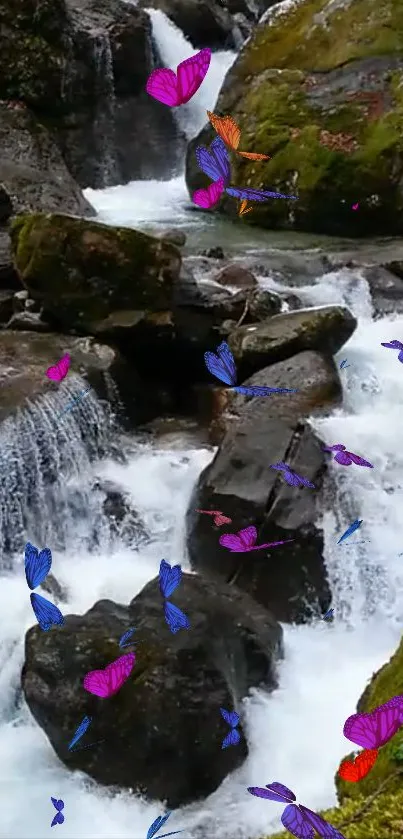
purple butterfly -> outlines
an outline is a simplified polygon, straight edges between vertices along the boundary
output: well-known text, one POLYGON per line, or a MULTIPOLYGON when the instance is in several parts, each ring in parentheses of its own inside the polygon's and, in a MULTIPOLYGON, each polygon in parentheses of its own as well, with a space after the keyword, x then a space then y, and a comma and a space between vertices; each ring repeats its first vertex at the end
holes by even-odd
POLYGON ((244 395, 259 396, 268 396, 272 393, 288 393, 299 392, 294 389, 276 388, 253 386, 254 387, 236 386, 237 373, 234 358, 227 343, 223 341, 217 348, 217 355, 212 352, 205 352, 204 355, 206 366, 210 373, 226 384, 232 387, 233 390, 244 395))
POLYGON ((315 488, 314 484, 303 477, 298 475, 296 472, 292 471, 290 467, 287 463, 283 462, 277 462, 279 463, 269 465, 270 467, 279 471, 283 471, 285 481, 291 486, 305 486, 311 488, 315 488))
POLYGON ((332 446, 322 446, 322 450, 330 452, 333 451, 337 451, 337 453, 333 459, 342 465, 349 466, 353 463, 362 466, 370 468, 374 468, 372 464, 359 456, 351 452, 346 450, 346 447, 342 444, 336 444, 332 446))
POLYGON ((257 531, 254 526, 250 526, 240 531, 236 534, 223 534, 219 539, 219 544, 227 548, 232 552, 249 552, 253 550, 260 550, 264 548, 268 548, 280 545, 295 540, 285 540, 271 543, 267 543, 260 545, 256 545, 257 535, 257 531))
POLYGON ((381 345, 387 348, 397 349, 399 350, 398 359, 402 364, 403 362, 403 343, 395 339, 390 342, 381 343, 381 345))
POLYGON ((282 824, 291 834, 299 839, 314 839, 315 831, 324 839, 346 839, 338 830, 317 814, 308 808, 300 804, 290 803, 296 801, 296 796, 289 788, 278 782, 273 782, 270 784, 266 785, 266 789, 258 787, 249 787, 248 792, 258 797, 287 804, 281 817, 282 824))
POLYGON ((61 811, 64 807, 64 803, 62 799, 58 800, 51 796, 51 800, 57 812, 53 818, 52 823, 51 821, 51 826, 55 826, 57 824, 61 824, 65 821, 64 816, 61 811))
POLYGON ((223 718, 228 725, 230 725, 231 729, 224 739, 222 743, 222 749, 228 748, 229 746, 236 745, 240 742, 240 734, 237 729, 240 717, 235 711, 230 712, 223 708, 220 708, 220 712, 223 718))
POLYGON ((375 708, 372 712, 355 714, 349 717, 344 724, 343 732, 346 738, 365 749, 378 749, 390 740, 403 724, 403 695, 399 695, 391 698, 388 702, 375 708))
POLYGON ((215 182, 222 180, 223 184, 220 190, 220 195, 216 196, 216 204, 224 190, 231 196, 240 199, 245 199, 251 201, 264 201, 270 198, 280 198, 293 200, 297 200, 297 196, 287 195, 281 193, 244 187, 238 188, 228 186, 231 174, 229 155, 224 142, 220 137, 216 137, 210 145, 210 150, 204 146, 198 146, 195 151, 199 168, 215 182))

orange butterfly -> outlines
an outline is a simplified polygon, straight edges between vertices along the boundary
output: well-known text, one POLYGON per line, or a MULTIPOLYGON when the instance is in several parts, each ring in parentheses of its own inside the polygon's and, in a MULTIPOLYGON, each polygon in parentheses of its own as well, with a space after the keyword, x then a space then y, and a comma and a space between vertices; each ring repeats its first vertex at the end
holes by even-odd
POLYGON ((238 215, 241 216, 246 214, 251 211, 252 211, 252 207, 247 208, 247 199, 243 199, 240 204, 238 215))
POLYGON ((220 117, 207 110, 208 117, 216 132, 228 146, 242 156, 252 160, 262 160, 269 159, 269 156, 264 154, 243 152, 238 150, 241 134, 240 128, 231 116, 220 117))
POLYGON ((349 782, 358 782, 368 774, 376 761, 378 754, 378 749, 373 749, 369 750, 365 749, 357 755, 353 761, 345 760, 341 763, 338 773, 340 777, 349 782))

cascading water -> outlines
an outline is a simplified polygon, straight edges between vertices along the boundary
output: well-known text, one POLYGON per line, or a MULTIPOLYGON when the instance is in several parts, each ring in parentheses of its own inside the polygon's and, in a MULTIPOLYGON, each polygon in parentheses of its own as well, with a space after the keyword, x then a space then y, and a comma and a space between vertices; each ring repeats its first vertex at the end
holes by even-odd
POLYGON ((115 134, 115 96, 113 62, 110 39, 107 32, 99 32, 93 34, 93 55, 94 59, 96 92, 98 100, 97 110, 93 122, 95 143, 97 147, 97 157, 99 161, 99 175, 103 187, 107 187, 112 182, 117 182, 119 175, 116 157, 115 134))

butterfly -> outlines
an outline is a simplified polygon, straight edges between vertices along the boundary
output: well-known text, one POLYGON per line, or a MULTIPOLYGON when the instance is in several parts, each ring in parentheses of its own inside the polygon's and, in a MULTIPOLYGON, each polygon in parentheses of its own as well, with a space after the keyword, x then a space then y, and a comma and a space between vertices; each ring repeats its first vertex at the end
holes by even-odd
POLYGON ((283 825, 291 834, 299 839, 314 839, 315 831, 324 839, 345 839, 345 837, 334 827, 324 819, 308 808, 300 804, 290 803, 296 801, 296 796, 291 790, 279 782, 273 782, 270 784, 266 785, 266 789, 258 787, 249 787, 248 790, 252 795, 274 801, 288 804, 284 810, 281 819, 283 825))
POLYGON ((352 210, 358 210, 359 206, 359 203, 354 204, 352 206, 352 210))
POLYGON ((295 540, 285 540, 271 543, 267 543, 260 545, 256 545, 257 531, 254 526, 250 526, 239 531, 238 534, 223 534, 219 539, 219 544, 227 548, 232 552, 249 552, 253 550, 260 550, 264 548, 268 548, 280 545, 295 540))
POLYGON ((343 729, 344 736, 351 741, 365 749, 378 749, 390 740, 399 729, 403 723, 403 696, 396 696, 384 704, 379 706, 369 713, 360 713, 352 715, 346 720, 343 729))
POLYGON ((93 694, 101 698, 108 698, 117 693, 128 678, 135 664, 136 655, 132 652, 119 657, 103 669, 88 672, 84 678, 83 683, 84 689, 93 694))
POLYGON ((82 738, 88 729, 92 721, 92 717, 85 716, 82 721, 77 728, 75 733, 68 746, 68 751, 77 751, 83 749, 89 748, 103 741, 98 741, 85 746, 79 746, 77 749, 73 748, 78 741, 82 738))
POLYGON ((280 463, 270 465, 270 468, 276 469, 284 472, 284 478, 287 483, 291 486, 304 486, 312 488, 316 488, 314 484, 303 477, 292 471, 290 467, 287 463, 283 462, 278 462, 280 463))
POLYGON ((347 359, 343 359, 339 366, 340 368, 341 369, 346 368, 350 366, 352 365, 346 364, 347 359))
POLYGON ((240 143, 241 132, 239 127, 233 118, 229 116, 220 117, 209 111, 207 111, 207 115, 214 129, 219 136, 233 151, 246 158, 254 160, 264 160, 270 159, 268 155, 256 153, 243 152, 238 149, 239 141, 240 143))
POLYGON ((340 765, 338 772, 339 776, 343 779, 350 782, 357 782, 363 779, 371 770, 377 759, 378 753, 378 749, 365 749, 354 758, 354 760, 344 760, 340 765))
POLYGON ((359 519, 355 520, 343 534, 339 539, 337 544, 340 544, 342 542, 355 532, 361 525, 363 520, 357 520, 359 519))
POLYGON ((134 627, 132 627, 124 633, 121 637, 119 641, 119 646, 120 648, 124 648, 131 645, 135 643, 135 642, 129 640, 134 633, 136 631, 134 627))
POLYGON ((58 800, 52 797, 51 796, 51 800, 57 812, 52 821, 50 826, 54 826, 57 824, 61 824, 65 821, 64 816, 61 811, 64 807, 64 803, 62 799, 58 800))
POLYGON ((180 63, 177 67, 177 73, 170 69, 165 68, 154 70, 147 79, 146 92, 155 99, 171 107, 175 107, 187 103, 199 89, 209 69, 211 58, 211 52, 210 48, 205 48, 194 55, 180 63))
POLYGON ((229 746, 236 745, 240 742, 240 734, 236 728, 239 722, 240 716, 234 711, 230 712, 223 708, 220 708, 220 712, 223 718, 227 724, 231 726, 231 729, 224 739, 222 743, 222 749, 228 748, 229 746))
POLYGON ((397 349, 399 350, 398 359, 402 364, 403 362, 403 343, 395 339, 390 342, 381 343, 381 346, 388 348, 397 349))
MULTIPOLYGON (((166 822, 170 816, 172 811, 170 811, 164 816, 159 816, 152 824, 148 830, 147 834, 146 839, 151 839, 162 827, 166 822)), ((157 839, 162 839, 165 837, 177 834, 177 833, 184 832, 182 829, 181 831, 177 831, 171 832, 167 834, 163 834, 157 839)))
POLYGON ((342 444, 334 444, 336 445, 325 447, 327 446, 322 446, 322 450, 330 452, 333 451, 337 451, 337 453, 333 459, 342 465, 349 466, 353 463, 362 466, 370 468, 374 468, 372 464, 359 456, 351 452, 346 450, 346 447, 342 444))
POLYGON ((259 190, 247 187, 237 188, 228 186, 231 176, 231 172, 229 156, 224 143, 218 136, 210 145, 210 151, 204 146, 198 146, 195 152, 199 168, 212 179, 215 184, 215 188, 211 190, 212 184, 206 189, 197 190, 192 197, 193 202, 202 207, 207 209, 217 204, 224 191, 233 197, 251 201, 264 201, 270 198, 280 198, 297 200, 296 196, 291 196, 271 191, 259 190))
POLYGON ((68 372, 70 365, 71 360, 70 356, 67 352, 55 365, 48 368, 46 372, 46 376, 50 379, 58 382, 62 381, 66 376, 68 372))
POLYGON ((219 527, 224 524, 232 523, 232 519, 226 516, 220 511, 216 511, 196 510, 196 512, 208 515, 214 516, 213 522, 215 526, 219 527))
POLYGON ((235 392, 245 395, 258 396, 267 396, 273 393, 286 393, 299 392, 293 389, 262 387, 255 386, 251 387, 241 386, 236 386, 237 373, 234 359, 227 342, 222 342, 217 348, 217 355, 212 352, 205 352, 204 355, 206 366, 210 373, 224 383, 232 387, 235 392))
POLYGON ((323 616, 323 620, 326 620, 334 617, 334 612, 333 608, 328 609, 326 612, 323 616))
MULTIPOLYGON (((31 590, 35 588, 44 581, 50 570, 52 562, 52 555, 50 549, 46 548, 39 552, 37 548, 30 543, 26 543, 24 560, 25 564, 25 573, 28 586, 31 590)), ((31 593, 30 598, 32 607, 36 618, 41 629, 45 631, 49 630, 53 624, 64 625, 64 618, 61 612, 52 602, 41 596, 35 593, 31 593)))
POLYGON ((180 583, 182 578, 182 570, 180 565, 171 566, 163 559, 160 564, 159 575, 159 585, 161 594, 164 599, 164 609, 165 619, 173 635, 181 629, 190 629, 190 623, 186 615, 176 606, 168 602, 166 598, 170 596, 180 583))
POLYGON ((250 212, 251 212, 253 208, 251 207, 247 207, 247 199, 243 199, 240 204, 239 210, 238 213, 239 216, 245 215, 250 212))

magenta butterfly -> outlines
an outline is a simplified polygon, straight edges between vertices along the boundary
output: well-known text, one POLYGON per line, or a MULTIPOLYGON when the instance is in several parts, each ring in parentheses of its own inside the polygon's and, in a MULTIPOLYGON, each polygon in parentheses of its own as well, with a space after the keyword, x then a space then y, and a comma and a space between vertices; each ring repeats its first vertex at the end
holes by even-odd
POLYGON ((322 450, 330 452, 336 451, 337 453, 333 459, 342 465, 349 466, 353 463, 362 466, 370 468, 374 468, 372 464, 361 457, 349 451, 347 451, 345 445, 341 444, 336 444, 332 446, 322 446, 322 450))
POLYGON ((84 676, 83 685, 84 689, 93 694, 101 698, 108 698, 117 693, 128 678, 134 666, 136 658, 135 654, 132 652, 119 657, 103 669, 91 671, 84 676))
POLYGON ((241 530, 236 534, 223 534, 219 539, 219 544, 227 548, 232 552, 248 552, 254 550, 259 550, 280 545, 295 540, 284 540, 271 543, 267 543, 260 545, 256 545, 257 535, 257 531, 254 526, 250 526, 241 530))
POLYGON ((249 387, 236 385, 237 374, 235 362, 233 356, 227 343, 223 341, 217 348, 217 355, 212 352, 205 352, 204 355, 206 366, 210 373, 226 384, 232 387, 234 391, 244 395, 257 396, 268 396, 274 393, 289 393, 298 392, 297 390, 291 389, 254 386, 249 387))
POLYGON ((354 743, 366 749, 378 749, 390 740, 403 724, 403 695, 396 695, 384 704, 379 706, 369 713, 361 713, 350 716, 346 721, 344 725, 343 732, 345 737, 354 743))
POLYGON ((67 352, 55 365, 48 368, 46 372, 46 376, 50 379, 58 382, 64 379, 68 372, 70 365, 71 360, 70 356, 67 352))
POLYGON ((215 182, 206 189, 197 190, 192 197, 193 202, 205 209, 209 209, 217 204, 224 191, 232 197, 252 201, 265 201, 270 198, 279 198, 297 200, 296 196, 288 195, 272 191, 260 190, 245 187, 237 188, 228 186, 231 175, 229 156, 224 141, 218 136, 212 142, 209 150, 204 146, 198 146, 195 151, 199 168, 215 182))
POLYGON ((232 519, 226 516, 220 511, 215 511, 199 510, 199 509, 195 511, 202 514, 210 515, 214 517, 213 521, 215 526, 219 527, 224 524, 232 523, 232 519))
POLYGON ((291 486, 303 486, 311 488, 315 488, 315 485, 307 479, 299 475, 295 472, 291 470, 290 466, 284 462, 277 462, 279 463, 269 465, 271 469, 272 468, 284 472, 283 476, 286 482, 291 486))
POLYGON ((205 48, 194 55, 180 63, 177 67, 177 73, 170 69, 165 68, 154 70, 150 75, 147 81, 146 88, 147 93, 155 99, 171 107, 175 107, 187 103, 197 91, 201 85, 208 71, 211 59, 211 52, 210 48, 205 48))
POLYGON ((296 795, 288 788, 279 782, 273 782, 264 788, 256 787, 249 787, 248 792, 257 797, 287 804, 281 817, 282 824, 291 834, 299 839, 314 839, 316 831, 323 839, 345 839, 345 837, 333 826, 313 811, 306 807, 300 804, 288 803, 296 801, 296 795))

